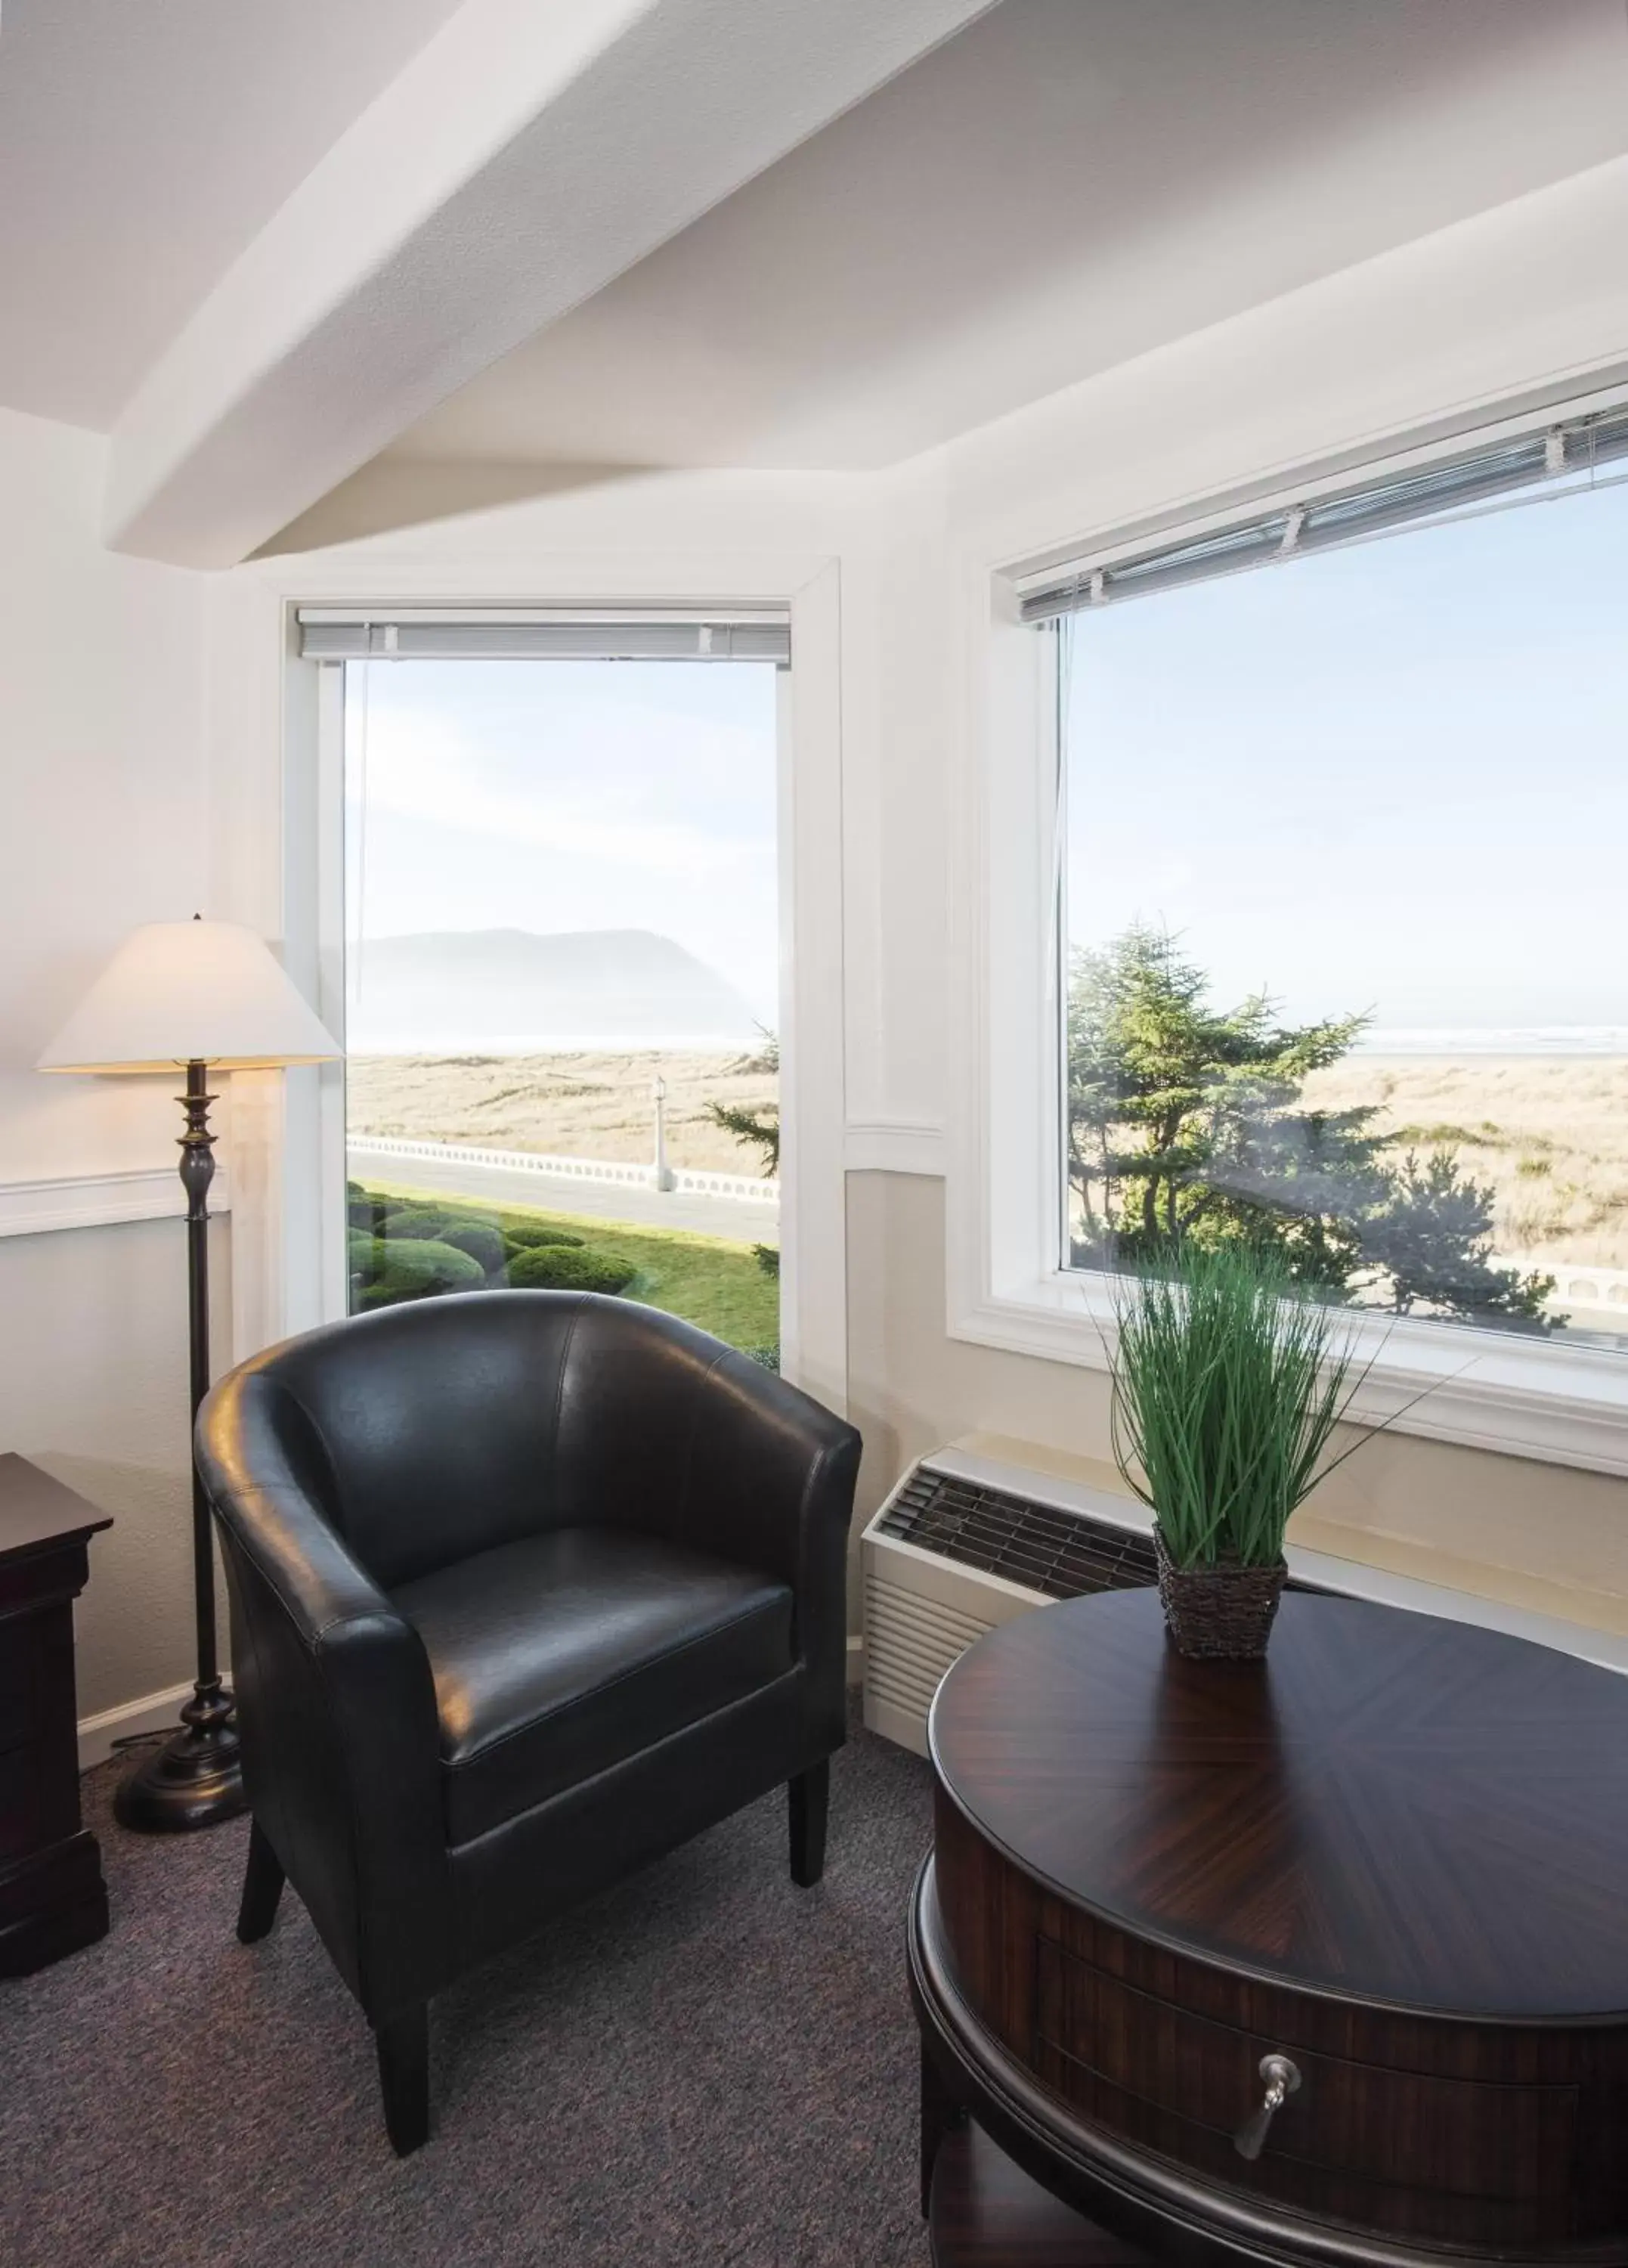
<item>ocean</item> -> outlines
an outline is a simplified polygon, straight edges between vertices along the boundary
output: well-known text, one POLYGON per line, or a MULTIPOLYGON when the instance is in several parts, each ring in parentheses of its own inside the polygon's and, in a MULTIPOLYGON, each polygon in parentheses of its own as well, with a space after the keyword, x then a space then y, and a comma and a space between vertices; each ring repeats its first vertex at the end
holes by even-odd
POLYGON ((1605 1057, 1628 1056, 1628 1026, 1556 1024, 1533 1027, 1370 1027, 1351 1052, 1366 1056, 1455 1057, 1468 1056, 1605 1057))

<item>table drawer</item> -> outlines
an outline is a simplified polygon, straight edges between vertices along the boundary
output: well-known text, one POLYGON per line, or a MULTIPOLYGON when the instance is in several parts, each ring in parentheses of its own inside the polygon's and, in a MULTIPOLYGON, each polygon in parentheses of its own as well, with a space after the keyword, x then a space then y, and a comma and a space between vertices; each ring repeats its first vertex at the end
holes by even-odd
POLYGON ((1287 2052, 1302 2080, 1276 2115, 1257 2161, 1228 2150, 1222 2162, 1239 2187, 1285 2191, 1291 2162, 1441 2196, 1546 2205, 1563 2213, 1570 2195, 1577 2143, 1577 2093, 1569 2086, 1486 2084, 1342 2060, 1216 2022, 1128 1986, 1043 1936, 1038 1940, 1036 2002, 1037 2065, 1054 2088, 1095 2117, 1115 2119, 1115 2103, 1142 2104, 1214 2137, 1228 2138, 1262 2102, 1261 2058, 1287 2052))

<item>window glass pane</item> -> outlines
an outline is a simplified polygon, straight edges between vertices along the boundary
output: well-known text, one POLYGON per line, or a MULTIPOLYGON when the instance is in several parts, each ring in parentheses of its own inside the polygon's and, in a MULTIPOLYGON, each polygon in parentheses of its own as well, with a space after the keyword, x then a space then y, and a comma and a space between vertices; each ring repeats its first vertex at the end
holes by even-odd
POLYGON ((465 659, 346 663, 347 1120, 351 1307, 507 1285, 602 1290, 669 1308, 774 1365, 779 1335, 776 762, 776 672, 772 665, 465 659))
POLYGON ((1424 1319, 1628 1344, 1628 486, 1490 512, 1094 610, 1060 630, 1067 843, 1068 1257, 1082 1268, 1135 1263, 1168 1237, 1264 1239, 1320 1294, 1424 1319))

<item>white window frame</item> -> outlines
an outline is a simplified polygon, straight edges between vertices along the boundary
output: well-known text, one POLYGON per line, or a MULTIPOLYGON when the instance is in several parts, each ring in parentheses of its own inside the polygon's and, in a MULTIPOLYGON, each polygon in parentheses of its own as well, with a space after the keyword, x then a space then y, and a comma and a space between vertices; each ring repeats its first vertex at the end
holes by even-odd
MULTIPOLYGON (((383 616, 413 607, 668 613, 771 609, 790 615, 793 666, 779 677, 778 768, 782 1073, 781 1373, 840 1413, 847 1395, 844 1144, 844 1011, 839 569, 831 557, 741 551, 610 563, 601 555, 487 562, 326 563, 319 579, 297 558, 244 571, 217 592, 211 673, 211 728, 231 791, 217 793, 211 860, 217 902, 280 944, 290 973, 337 1033, 342 1016, 342 734, 337 671, 298 654, 298 609, 364 604, 383 616)), ((230 1131, 234 1195, 231 1284, 234 1360, 343 1312, 343 1071, 341 1064, 233 1077, 230 1131)))
MULTIPOLYGON (((342 1195, 348 1179, 348 1106, 344 1060, 348 1060, 346 961, 350 933, 348 922, 345 814, 347 808, 346 671, 351 660, 317 657, 299 664, 316 672, 317 856, 311 876, 319 939, 317 1008, 334 1037, 347 1046, 347 1057, 317 1074, 316 1140, 320 1150, 316 1278, 310 1293, 322 1322, 340 1320, 351 1312, 342 1195)), ((790 958, 792 921, 781 901, 796 887, 789 833, 784 817, 792 794, 792 668, 784 663, 670 661, 671 668, 775 666, 774 738, 779 983, 776 1033, 782 1034, 780 1080, 781 1093, 795 1090, 801 1031, 790 958)), ((781 1249, 777 1336, 784 1375, 796 1360, 800 1252, 790 1193, 796 1166, 796 1138, 788 1130, 782 1138, 782 1232, 790 1224, 790 1235, 781 1249)), ((669 619, 678 619, 681 610, 676 608, 658 611, 669 619)))
MULTIPOLYGON (((992 561, 970 546, 957 563, 966 614, 967 716, 952 775, 952 1006, 958 1038, 947 1146, 947 1329, 954 1339, 1100 1371, 1111 1367, 1115 1332, 1111 1280, 1061 1265, 1063 1076, 1060 935, 1061 808, 1055 632, 1020 622, 1021 591, 1058 560, 1132 555, 1155 536, 1192 538, 1240 518, 1352 484, 1353 464, 1378 478, 1462 453, 1468 437, 1492 443, 1553 423, 1557 409, 1502 419, 1487 413, 1420 446, 1325 460, 1163 509, 1143 521, 1067 532, 1018 558, 992 561)), ((1374 1365, 1353 1414, 1368 1422, 1393 1418, 1403 1432, 1546 1462, 1628 1476, 1628 1354, 1404 1317, 1392 1323, 1353 1314, 1359 1358, 1374 1365)), ((1565 416, 1614 406, 1628 395, 1622 387, 1564 403, 1565 416)))

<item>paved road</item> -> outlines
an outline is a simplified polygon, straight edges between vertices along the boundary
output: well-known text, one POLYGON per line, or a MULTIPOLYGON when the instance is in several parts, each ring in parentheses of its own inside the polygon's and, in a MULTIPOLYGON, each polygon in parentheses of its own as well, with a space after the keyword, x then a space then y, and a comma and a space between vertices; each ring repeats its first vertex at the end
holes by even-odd
POLYGON ((490 1204, 512 1204, 634 1225, 678 1228, 744 1243, 779 1244, 779 1206, 688 1192, 661 1192, 635 1185, 598 1182, 526 1171, 422 1159, 385 1156, 361 1152, 351 1169, 354 1177, 391 1187, 452 1192, 490 1204))

